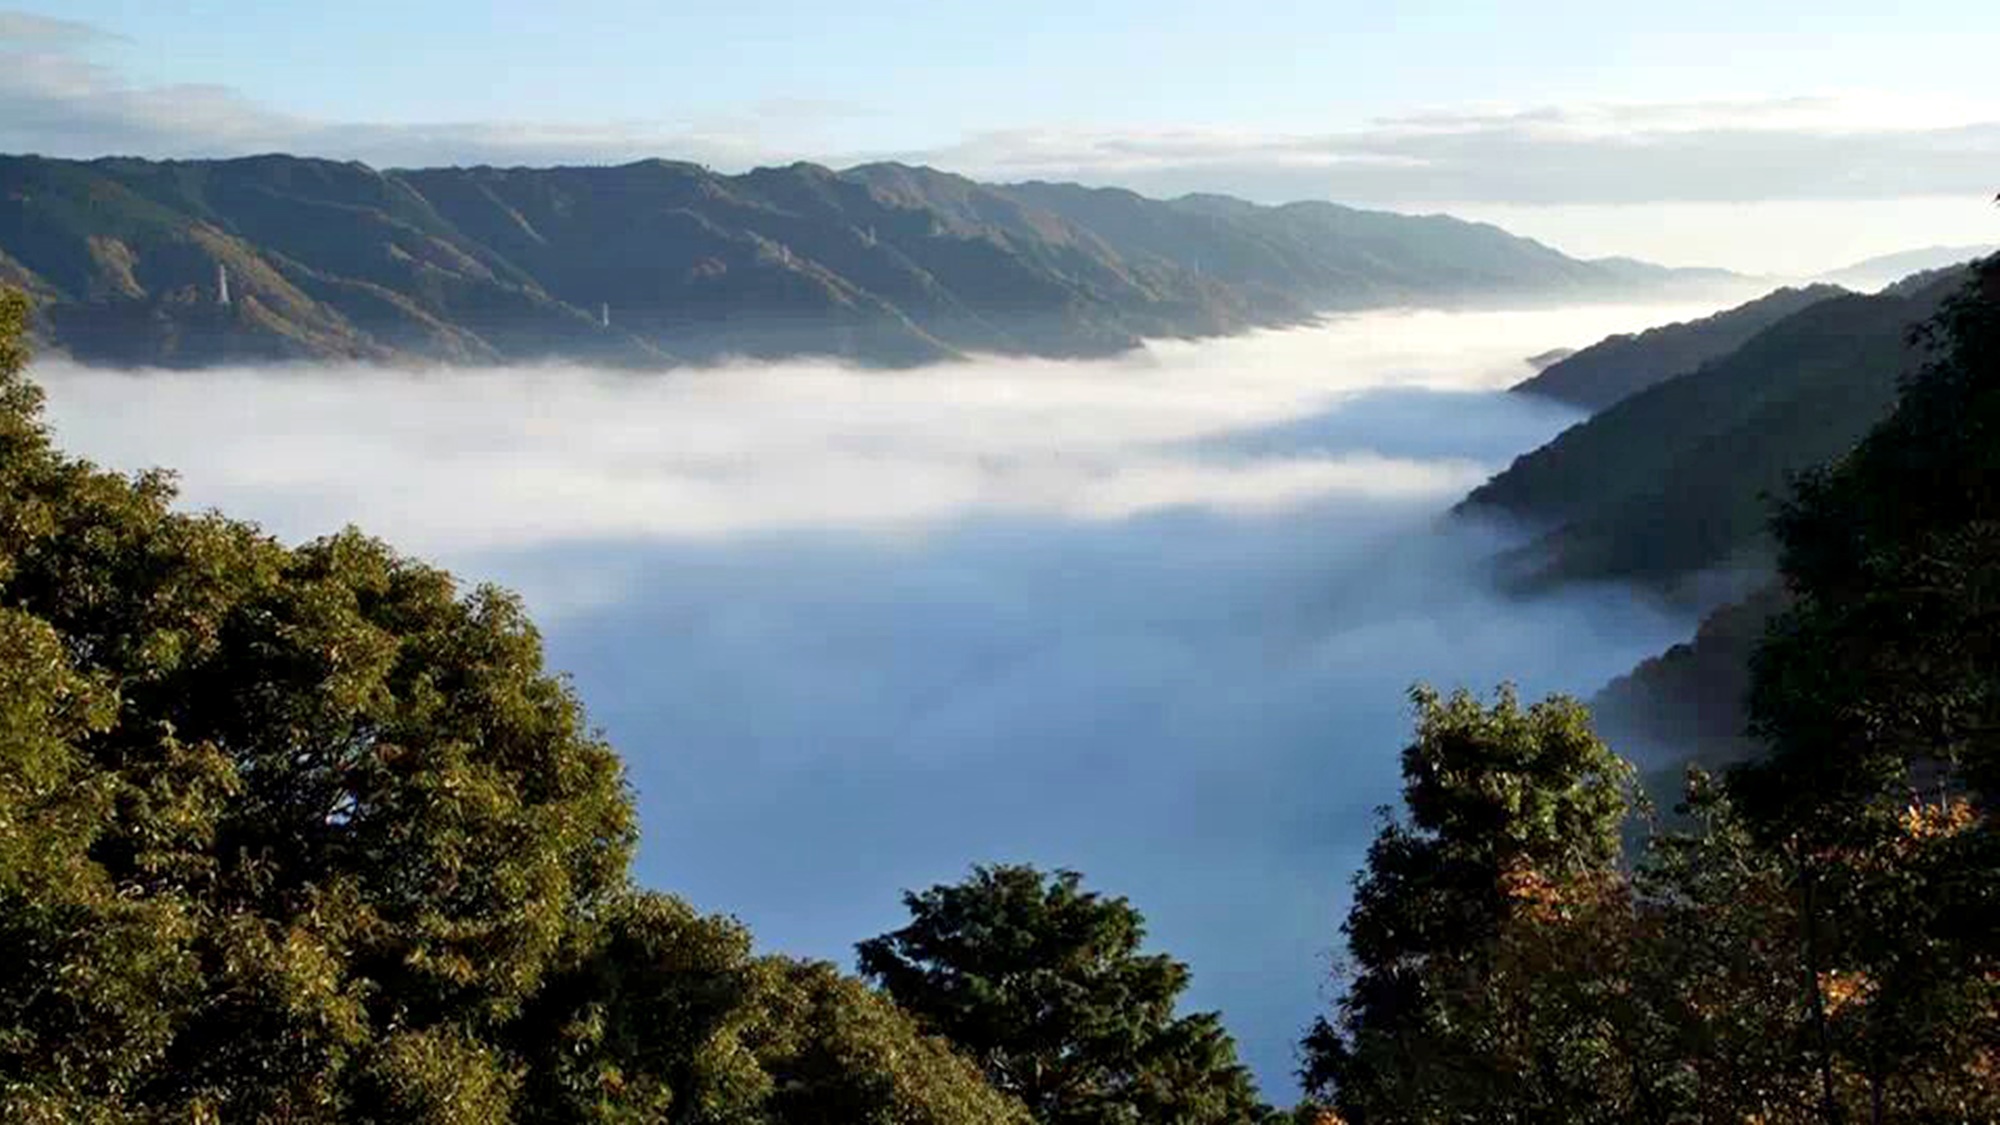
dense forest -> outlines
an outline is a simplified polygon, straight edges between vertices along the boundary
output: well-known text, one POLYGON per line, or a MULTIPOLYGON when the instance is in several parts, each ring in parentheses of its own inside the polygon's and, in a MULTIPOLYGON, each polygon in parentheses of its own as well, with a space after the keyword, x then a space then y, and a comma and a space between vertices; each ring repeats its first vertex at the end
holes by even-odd
POLYGON ((633 883, 627 869, 637 827, 619 759, 593 732, 515 597, 454 578, 353 530, 292 547, 226 515, 178 513, 167 475, 118 476, 54 449, 25 368, 26 298, 0 302, 0 964, 0 1116, 10 1121, 1063 1123, 1948 1122, 2000 1120, 2000 837, 1990 803, 2000 780, 2000 660, 1991 608, 2000 597, 2000 262, 1884 310, 1835 297, 1842 325, 1926 313, 1913 360, 1898 348, 1797 361, 1824 381, 1866 360, 1890 389, 1872 430, 1788 484, 1765 538, 1785 588, 1748 664, 1750 759, 1719 774, 1688 773, 1676 819, 1655 814, 1582 703, 1416 690, 1401 814, 1388 813, 1356 886, 1335 1006, 1301 1044, 1306 1100, 1290 1111, 1264 1105, 1215 1015, 1178 1011, 1189 970, 1146 946, 1140 911, 1066 873, 997 865, 907 896, 908 925, 858 944, 857 973, 757 952, 742 926, 633 883))
POLYGON ((1715 283, 1717 271, 1671 270, 1622 259, 1580 260, 1486 224, 1302 202, 1270 208, 1215 194, 1156 201, 1125 190, 1050 183, 988 184, 924 167, 876 163, 840 171, 803 163, 728 176, 694 164, 652 160, 616 167, 391 169, 276 154, 236 160, 172 161, 0 157, 0 283, 23 287, 39 300, 38 334, 87 364, 181 366, 293 360, 484 364, 561 359, 642 366, 814 353, 877 365, 914 365, 976 354, 1093 356, 1135 347, 1145 337, 1197 337, 1300 322, 1327 310, 1500 298, 1515 301, 1599 299, 1715 283))

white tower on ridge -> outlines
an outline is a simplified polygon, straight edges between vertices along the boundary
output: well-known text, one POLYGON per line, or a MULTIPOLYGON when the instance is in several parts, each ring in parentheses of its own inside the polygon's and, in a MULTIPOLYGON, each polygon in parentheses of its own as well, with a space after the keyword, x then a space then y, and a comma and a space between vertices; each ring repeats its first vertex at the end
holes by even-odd
POLYGON ((217 304, 225 307, 231 305, 231 299, 226 265, 218 263, 217 270, 217 304))
POLYGON ((610 325, 610 318, 608 302, 601 303, 600 314, 600 323, 601 327, 608 328, 610 325))

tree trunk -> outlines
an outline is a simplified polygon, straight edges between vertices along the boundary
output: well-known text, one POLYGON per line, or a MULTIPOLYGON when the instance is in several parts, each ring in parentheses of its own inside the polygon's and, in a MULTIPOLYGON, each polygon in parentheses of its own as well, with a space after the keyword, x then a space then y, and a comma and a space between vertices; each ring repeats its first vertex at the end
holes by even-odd
POLYGON ((1814 1028, 1823 1102, 1823 1116, 1828 1125, 1845 1125, 1835 1088, 1832 1056, 1824 993, 1820 983, 1821 966, 1816 929, 1815 877, 1810 865, 1802 857, 1796 862, 1802 894, 1801 922, 1808 995, 1814 1028))
POLYGON ((1883 1125, 1885 1118, 1885 1105, 1886 1077, 1879 1050, 1871 1051, 1870 1080, 1870 1125, 1883 1125))

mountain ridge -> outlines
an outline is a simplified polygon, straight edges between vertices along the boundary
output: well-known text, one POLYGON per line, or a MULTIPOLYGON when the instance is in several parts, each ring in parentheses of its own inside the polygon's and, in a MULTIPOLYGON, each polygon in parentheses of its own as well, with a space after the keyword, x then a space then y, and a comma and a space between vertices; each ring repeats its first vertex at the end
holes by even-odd
POLYGON ((1312 201, 1271 207, 1214 195, 1157 200, 1119 189, 1048 183, 988 184, 932 168, 878 162, 841 171, 803 161, 730 175, 688 162, 653 159, 613 165, 377 169, 361 163, 272 154, 227 160, 57 159, 0 155, 0 275, 39 297, 42 341, 86 362, 124 366, 190 366, 274 360, 476 363, 570 359, 641 367, 816 354, 877 366, 910 366, 978 353, 1074 357, 1116 353, 1151 337, 1202 337, 1306 322, 1325 312, 1397 304, 1613 298, 1713 280, 1707 272, 1589 263, 1491 226, 1440 216, 1409 216, 1312 201), (219 300, 225 269, 233 300, 219 300))
POLYGON ((1821 274, 1816 280, 1833 283, 1860 290, 1875 290, 1906 279, 1913 274, 1932 272, 1940 269, 1962 266, 2000 250, 2000 244, 1962 244, 1958 245, 1933 245, 1873 256, 1821 274))
POLYGON ((1548 398, 1594 412, 1734 351, 1763 329, 1815 302, 1849 293, 1835 285, 1817 284, 1800 287, 1785 287, 1707 317, 1658 326, 1635 333, 1613 335, 1540 367, 1537 374, 1508 389, 1513 392, 1548 398))

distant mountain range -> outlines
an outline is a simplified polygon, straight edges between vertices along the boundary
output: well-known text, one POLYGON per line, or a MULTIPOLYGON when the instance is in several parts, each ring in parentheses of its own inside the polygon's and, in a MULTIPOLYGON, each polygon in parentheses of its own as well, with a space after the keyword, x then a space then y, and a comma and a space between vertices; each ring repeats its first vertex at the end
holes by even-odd
POLYGON ((1863 291, 1873 291, 1916 274, 1965 264, 2000 250, 2000 246, 1988 245, 1935 246, 1909 250, 1873 257, 1823 275, 1817 280, 1863 291))
POLYGON ((736 356, 832 355, 870 364, 909 365, 981 352, 1081 357, 1116 352, 1145 337, 1210 335, 1301 322, 1323 311, 1401 304, 1606 299, 1727 278, 1719 271, 1671 270, 1625 259, 1579 260, 1489 225, 1308 202, 1272 207, 1206 194, 1161 202, 1126 191, 1046 183, 990 185, 926 168, 880 163, 839 172, 806 163, 725 176, 696 165, 655 160, 615 167, 393 170, 281 155, 221 161, 62 160, 0 156, 0 278, 39 297, 43 342, 94 364, 192 366, 241 361, 328 359, 485 363, 557 358, 652 366, 736 356))

